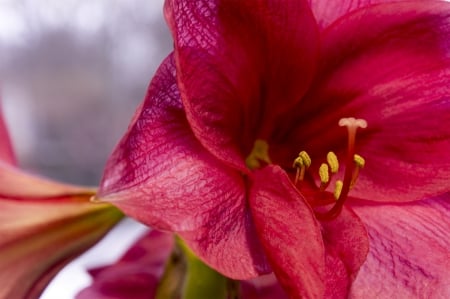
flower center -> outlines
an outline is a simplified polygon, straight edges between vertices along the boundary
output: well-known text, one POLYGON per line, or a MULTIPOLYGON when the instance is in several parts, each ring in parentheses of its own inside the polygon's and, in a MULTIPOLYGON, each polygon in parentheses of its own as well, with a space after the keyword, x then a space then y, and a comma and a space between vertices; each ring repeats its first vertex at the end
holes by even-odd
MULTIPOLYGON (((346 127, 348 135, 347 153, 343 180, 336 180, 332 197, 328 191, 326 191, 330 184, 333 176, 337 174, 340 164, 335 152, 329 151, 326 157, 326 162, 322 163, 318 170, 318 174, 320 181, 319 187, 312 178, 312 184, 304 184, 305 177, 306 173, 310 174, 308 178, 313 177, 309 171, 312 161, 310 157, 306 151, 301 151, 298 156, 294 161, 292 167, 296 169, 294 184, 302 193, 315 210, 316 217, 320 220, 331 220, 339 215, 348 196, 349 191, 352 189, 356 182, 360 171, 364 166, 365 162, 364 158, 355 153, 355 147, 356 133, 358 128, 366 128, 368 123, 364 120, 351 117, 339 119, 339 126, 346 127), (327 211, 323 212, 322 208, 330 204, 335 204, 327 211)), ((265 140, 257 139, 254 143, 252 150, 245 160, 246 165, 249 169, 254 170, 262 167, 268 164, 272 164, 269 154, 269 145, 265 140)))
MULTIPOLYGON (((338 216, 341 211, 350 191, 356 182, 360 169, 364 167, 365 161, 361 156, 355 153, 355 143, 357 128, 367 128, 367 122, 362 119, 356 119, 352 117, 340 119, 339 126, 346 126, 348 134, 348 146, 343 180, 336 180, 333 195, 336 200, 332 208, 326 212, 316 211, 316 215, 319 220, 331 220, 338 216)), ((339 171, 339 162, 337 156, 332 152, 328 152, 326 159, 326 163, 322 163, 319 168, 320 186, 315 188, 321 192, 325 192, 329 185, 333 176, 339 171)), ((305 151, 301 151, 293 163, 293 168, 296 168, 296 175, 293 183, 301 190, 301 183, 304 179, 305 173, 311 164, 311 159, 305 151)), ((324 204, 329 203, 324 201, 324 204)))

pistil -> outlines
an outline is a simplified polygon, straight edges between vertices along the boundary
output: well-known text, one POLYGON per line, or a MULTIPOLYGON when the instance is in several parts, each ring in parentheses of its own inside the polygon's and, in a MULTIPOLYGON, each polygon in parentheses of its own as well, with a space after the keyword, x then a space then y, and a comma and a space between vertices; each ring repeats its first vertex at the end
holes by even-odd
MULTIPOLYGON (((328 211, 324 213, 316 212, 316 216, 321 220, 330 220, 339 215, 346 200, 349 192, 356 182, 360 169, 364 167, 365 162, 364 158, 359 155, 355 154, 355 147, 356 133, 358 128, 367 128, 367 122, 362 119, 351 118, 343 118, 339 121, 339 125, 347 128, 348 135, 347 152, 343 182, 342 180, 336 180, 333 195, 336 201, 333 207, 328 211)), ((337 156, 332 152, 328 152, 326 162, 321 164, 318 171, 320 180, 320 186, 318 188, 319 192, 324 192, 328 187, 331 181, 332 176, 338 172, 339 168, 339 162, 337 156)), ((296 170, 296 174, 294 184, 299 187, 298 182, 304 179, 305 172, 311 164, 311 160, 308 154, 303 150, 294 161, 293 166, 296 170)))
POLYGON ((338 216, 341 211, 350 190, 356 181, 359 172, 359 168, 364 165, 364 159, 360 156, 355 154, 355 145, 356 133, 358 128, 367 128, 367 122, 362 119, 356 119, 352 117, 348 118, 341 118, 338 125, 347 127, 348 135, 348 145, 344 178, 341 188, 336 185, 335 194, 335 196, 339 193, 337 197, 337 202, 327 213, 317 213, 317 217, 322 220, 330 220, 338 216), (336 192, 339 188, 341 192, 336 192))

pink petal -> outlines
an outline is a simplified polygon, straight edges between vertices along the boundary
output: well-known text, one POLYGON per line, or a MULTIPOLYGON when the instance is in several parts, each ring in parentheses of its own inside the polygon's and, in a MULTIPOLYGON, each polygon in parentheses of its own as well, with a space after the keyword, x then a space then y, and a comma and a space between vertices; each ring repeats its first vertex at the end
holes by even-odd
POLYGON ((77 295, 76 299, 89 299, 93 298, 100 299, 106 299, 110 298, 121 299, 125 299, 154 298, 159 281, 163 273, 166 261, 170 254, 173 246, 173 235, 153 230, 135 243, 119 261, 114 264, 98 269, 92 270, 94 281, 92 285, 83 290, 77 295))
POLYGON ((279 282, 291 298, 322 298, 325 291, 325 250, 319 225, 311 209, 289 180, 283 170, 275 166, 268 166, 255 172, 249 198, 251 209, 257 232, 270 263, 279 282))
POLYGON ((0 162, 7 163, 7 164, 16 165, 16 160, 15 155, 13 151, 11 142, 5 121, 4 120, 2 110, 0 106, 0 162))
POLYGON ((99 241, 122 216, 120 212, 111 206, 103 204, 94 204, 89 202, 90 194, 80 196, 62 195, 56 199, 20 200, 0 198, 0 280, 2 284, 0 291, 0 298, 37 298, 52 278, 70 261, 99 241))
POLYGON ((274 274, 269 274, 260 276, 251 280, 244 281, 240 282, 241 286, 240 291, 241 298, 250 299, 285 299, 289 298, 278 282, 274 274))
POLYGON ((225 166, 203 148, 194 136, 186 119, 179 97, 174 75, 175 70, 172 57, 168 57, 162 65, 152 82, 146 99, 129 130, 118 146, 108 162, 100 189, 99 197, 116 205, 128 215, 156 228, 178 232, 182 235, 200 258, 219 271, 235 278, 247 279, 268 270, 247 211, 244 180, 241 174, 225 166))
POLYGON ((72 185, 65 184, 27 173, 12 165, 11 164, 0 161, 0 197, 3 197, 19 199, 43 198, 62 197, 70 195, 82 195, 88 193, 93 194, 94 190, 72 185))
MULTIPOLYGON (((411 201, 441 194, 449 190, 450 158, 448 151, 450 147, 450 41, 450 3, 437 1, 415 1, 406 3, 397 3, 377 5, 354 13, 342 18, 325 32, 323 38, 323 65, 311 92, 291 115, 303 121, 289 139, 292 144, 304 144, 314 156, 324 158, 328 149, 341 153, 345 151, 345 130, 337 127, 338 118, 351 116, 367 119, 368 128, 360 131, 356 141, 357 152, 366 158, 366 164, 351 195, 377 201, 411 201), (320 122, 315 120, 320 114, 320 122)), ((293 122, 286 127, 296 127, 293 122)))
POLYGON ((450 298, 450 292, 450 215, 450 193, 439 198, 404 204, 369 205, 365 202, 357 203, 352 207, 366 224, 370 239, 370 251, 367 261, 362 267, 352 289, 352 298, 450 298))
POLYGON ((322 222, 322 233, 326 250, 326 289, 325 298, 347 298, 351 284, 355 278, 361 266, 365 262, 369 249, 369 245, 367 233, 363 223, 355 213, 349 209, 344 208, 339 216, 333 220, 322 222))
POLYGON ((174 36, 178 81, 187 116, 195 135, 206 148, 221 160, 246 173, 248 169, 244 166, 244 159, 250 152, 255 138, 264 138, 273 128, 273 121, 300 99, 311 81, 316 67, 318 48, 317 28, 309 7, 306 1, 251 0, 247 1, 190 1, 168 0, 165 8, 166 16, 174 36))
POLYGON ((318 23, 322 29, 327 27, 335 21, 341 17, 355 10, 368 7, 368 6, 380 3, 384 3, 397 2, 390 0, 341 0, 337 1, 323 0, 309 0, 311 8, 318 23))

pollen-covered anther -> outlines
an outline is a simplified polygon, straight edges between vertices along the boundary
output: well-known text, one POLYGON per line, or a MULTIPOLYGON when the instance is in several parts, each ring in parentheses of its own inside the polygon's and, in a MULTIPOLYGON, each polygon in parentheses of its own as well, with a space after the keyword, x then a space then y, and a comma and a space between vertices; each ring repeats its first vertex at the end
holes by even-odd
POLYGON ((339 162, 337 157, 335 153, 331 151, 327 153, 327 161, 328 165, 330 168, 330 172, 333 174, 337 173, 339 169, 339 162))
POLYGON ((354 157, 354 163, 355 163, 357 167, 362 168, 364 167, 365 163, 365 159, 359 155, 357 154, 355 154, 354 157))
POLYGON ((306 151, 301 151, 298 156, 294 161, 293 164, 293 168, 296 168, 296 175, 294 183, 297 184, 298 181, 302 181, 304 178, 305 170, 310 167, 310 166, 312 162, 310 157, 307 153, 306 151))
POLYGON ((312 161, 310 157, 307 153, 306 151, 301 151, 298 156, 299 157, 303 160, 304 165, 308 168, 311 166, 312 161))
POLYGON ((338 200, 341 194, 341 193, 343 186, 343 182, 341 180, 337 180, 335 184, 334 194, 333 192, 333 194, 335 199, 338 200))
POLYGON ((321 183, 320 188, 323 191, 327 187, 330 180, 330 171, 328 165, 324 163, 322 163, 319 168, 319 175, 321 183))
POLYGON ((359 175, 359 171, 364 167, 365 163, 365 159, 361 156, 357 154, 354 154, 353 160, 355 164, 355 166, 353 170, 350 186, 350 190, 354 186, 356 182, 359 175))

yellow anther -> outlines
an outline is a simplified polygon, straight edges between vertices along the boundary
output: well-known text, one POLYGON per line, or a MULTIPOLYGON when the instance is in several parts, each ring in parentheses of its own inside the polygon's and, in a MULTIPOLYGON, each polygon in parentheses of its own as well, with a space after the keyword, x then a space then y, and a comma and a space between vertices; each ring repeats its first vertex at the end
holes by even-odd
POLYGON ((356 166, 353 171, 350 185, 350 189, 353 188, 353 187, 356 182, 359 175, 359 170, 364 167, 365 163, 365 159, 359 155, 355 153, 353 159, 356 166))
POLYGON ((310 167, 311 163, 311 159, 309 155, 308 155, 306 151, 301 151, 298 156, 298 157, 302 158, 303 162, 306 167, 306 168, 310 167))
POLYGON ((295 185, 300 180, 301 182, 304 178, 305 171, 311 164, 311 159, 307 153, 305 152, 307 151, 301 151, 296 159, 294 160, 293 165, 294 168, 297 168, 295 180, 295 185))
POLYGON ((297 168, 304 167, 304 163, 302 158, 301 157, 297 157, 294 161, 292 166, 293 168, 297 168))
POLYGON ((334 152, 330 151, 327 155, 327 162, 330 168, 331 172, 332 173, 334 174, 335 172, 336 174, 339 169, 339 162, 337 157, 334 152))
POLYGON ((340 196, 343 186, 343 182, 341 180, 337 180, 335 184, 334 196, 336 200, 338 200, 340 196))
POLYGON ((322 163, 319 168, 319 174, 320 180, 322 184, 327 184, 329 181, 329 168, 327 164, 323 163, 322 163))
POLYGON ((355 154, 354 157, 354 161, 357 167, 358 166, 359 168, 363 168, 365 164, 365 159, 359 155, 357 154, 355 154))

